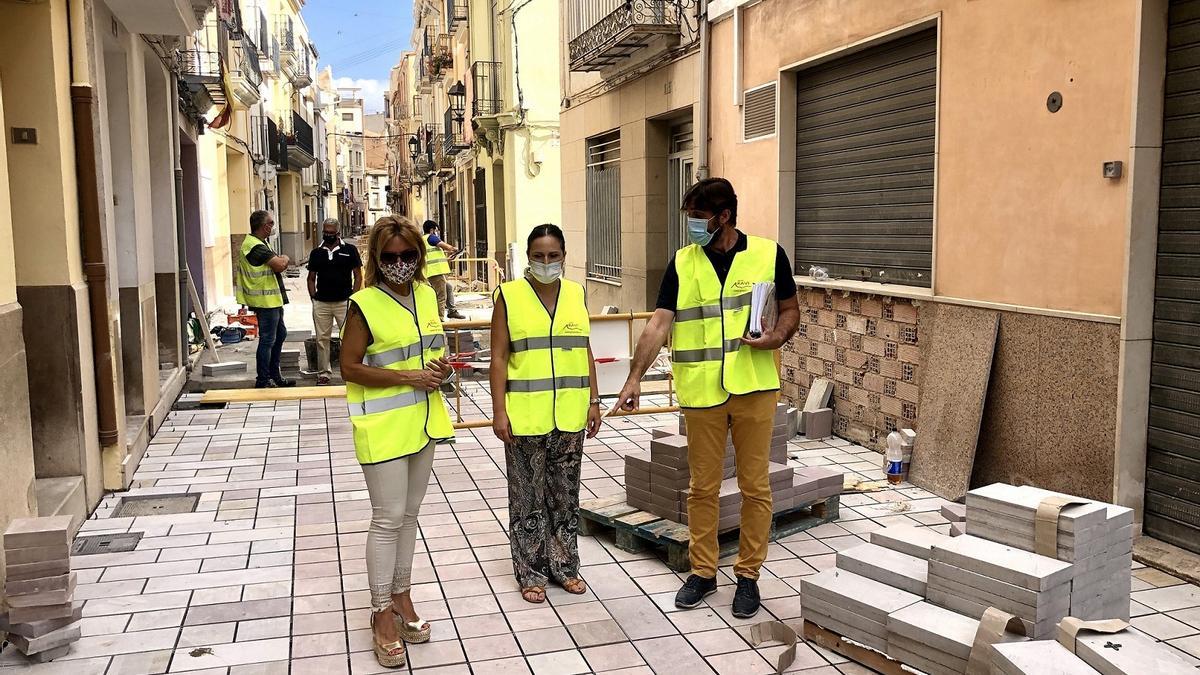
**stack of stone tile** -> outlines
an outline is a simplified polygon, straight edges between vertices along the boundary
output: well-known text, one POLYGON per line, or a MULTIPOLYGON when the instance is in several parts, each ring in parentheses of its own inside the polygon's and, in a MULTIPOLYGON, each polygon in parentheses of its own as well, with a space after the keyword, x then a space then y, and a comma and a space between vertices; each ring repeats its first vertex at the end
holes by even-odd
POLYGON ((888 639, 887 654, 898 661, 932 675, 955 675, 967 672, 967 664, 980 621, 926 602, 916 602, 887 616, 888 639))
POLYGON ((1098 675, 1096 671, 1072 652, 1053 640, 1036 640, 992 645, 990 653, 991 672, 1000 675, 1030 675, 1046 673, 1053 673, 1057 675, 1098 675))
POLYGON ((927 592, 928 600, 937 605, 979 619, 990 606, 1019 617, 1025 624, 1026 634, 1037 639, 1053 635, 1058 621, 1070 614, 1072 564, 967 534, 933 545, 930 551, 927 592))
POLYGON ((77 577, 70 570, 70 516, 17 519, 10 524, 3 537, 6 566, 5 592, 9 612, 0 619, 0 630, 9 633, 9 639, 20 651, 38 662, 45 662, 67 655, 72 643, 80 639, 81 604, 72 603, 77 577))
POLYGON ((801 603, 804 619, 881 652, 887 652, 889 639, 888 615, 922 601, 922 597, 874 579, 868 578, 843 569, 833 568, 801 579, 801 603))
MULTIPOLYGON (((666 429, 654 429, 649 450, 625 455, 625 478, 627 503, 631 506, 649 512, 662 518, 686 524, 689 482, 688 445, 684 416, 678 418, 678 435, 666 429)), ((769 476, 774 512, 788 511, 839 494, 843 486, 842 474, 825 468, 813 467, 796 470, 787 465, 787 441, 796 434, 797 410, 779 403, 774 414, 769 458, 769 476)), ((735 454, 731 438, 727 438, 720 492, 719 531, 732 530, 739 525, 742 496, 736 481, 735 454)))
MULTIPOLYGON (((1056 559, 1073 564, 1069 615, 1085 620, 1113 618, 1128 619, 1131 584, 1133 513, 1131 509, 1098 502, 1063 507, 1058 516, 1056 532, 1056 559)), ((1067 496, 1029 486, 1019 487, 998 483, 970 491, 967 496, 967 532, 988 539, 1027 551, 1035 551, 1035 521, 1038 505, 1046 498, 1067 496)))
POLYGON ((1152 673, 1156 675, 1183 675, 1196 672, 1194 667, 1171 649, 1134 629, 1129 628, 1115 633, 1081 631, 1072 638, 1069 634, 1059 633, 1057 641, 1045 640, 993 645, 990 651, 992 672, 1004 675, 1032 675, 1044 673, 1071 675, 1137 675, 1152 673))

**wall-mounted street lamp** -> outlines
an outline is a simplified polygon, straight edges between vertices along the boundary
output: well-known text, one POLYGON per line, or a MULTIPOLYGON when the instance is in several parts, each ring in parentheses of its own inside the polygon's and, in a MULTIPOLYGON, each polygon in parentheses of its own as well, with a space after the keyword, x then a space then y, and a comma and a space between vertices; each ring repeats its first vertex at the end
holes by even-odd
POLYGON ((464 120, 465 100, 465 86, 461 80, 450 87, 447 93, 451 110, 454 117, 455 121, 461 124, 464 120))

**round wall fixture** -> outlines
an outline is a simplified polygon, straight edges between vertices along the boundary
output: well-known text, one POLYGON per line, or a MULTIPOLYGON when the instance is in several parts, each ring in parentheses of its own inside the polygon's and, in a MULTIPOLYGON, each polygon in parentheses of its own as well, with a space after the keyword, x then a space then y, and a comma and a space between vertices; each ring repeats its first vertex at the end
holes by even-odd
POLYGON ((1046 104, 1048 110, 1052 113, 1058 112, 1061 108, 1063 103, 1062 94, 1059 92, 1055 91, 1048 96, 1046 104))

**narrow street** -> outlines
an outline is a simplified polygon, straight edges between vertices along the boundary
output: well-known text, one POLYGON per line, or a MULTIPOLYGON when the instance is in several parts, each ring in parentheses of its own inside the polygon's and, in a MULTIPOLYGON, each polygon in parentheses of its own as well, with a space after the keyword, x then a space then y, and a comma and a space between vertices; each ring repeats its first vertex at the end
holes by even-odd
MULTIPOLYGON (((370 508, 342 400, 229 405, 221 410, 175 411, 154 439, 128 494, 108 496, 83 527, 79 535, 141 534, 132 552, 73 556, 79 579, 76 601, 84 601, 83 637, 66 657, 47 665, 29 665, 11 645, 0 657, 0 671, 32 674, 131 675, 183 672, 231 675, 381 673, 370 644, 364 551, 370 508), (123 499, 151 495, 198 495, 195 512, 118 518, 112 514, 123 499)), ((747 626, 773 617, 788 622, 800 618, 799 579, 834 565, 835 552, 860 543, 882 526, 920 524, 944 532, 949 528, 938 509, 946 501, 907 484, 873 493, 843 495, 840 520, 771 543, 761 582, 765 610, 752 620, 739 620, 730 615, 732 560, 722 560, 721 590, 697 610, 677 611, 672 602, 681 580, 654 553, 626 554, 608 536, 579 538, 584 576, 592 590, 576 597, 551 586, 544 607, 523 602, 511 572, 503 449, 489 428, 459 433, 453 446, 438 447, 433 477, 421 513, 413 595, 420 614, 434 626, 431 643, 410 645, 410 669, 422 673, 664 673, 752 675, 771 672, 781 646, 750 647, 747 626)), ((1190 655, 1200 654, 1200 588, 1135 563, 1133 625, 1190 655)), ((581 499, 622 492, 622 455, 647 445, 652 427, 674 425, 674 414, 617 419, 586 445, 581 499)), ((799 439, 789 444, 797 465, 837 466, 849 476, 879 480, 878 454, 845 441, 812 442, 799 439)), ((791 671, 821 675, 870 672, 820 647, 801 644, 791 671)), ((488 408, 487 393, 470 384, 471 401, 488 408)))

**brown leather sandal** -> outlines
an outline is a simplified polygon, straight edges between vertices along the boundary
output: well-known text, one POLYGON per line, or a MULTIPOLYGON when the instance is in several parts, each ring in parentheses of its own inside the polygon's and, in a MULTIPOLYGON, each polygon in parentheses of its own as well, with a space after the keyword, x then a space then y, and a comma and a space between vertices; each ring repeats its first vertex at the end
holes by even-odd
POLYGON ((521 595, 525 601, 534 604, 540 604, 545 602, 546 596, 546 592, 544 586, 529 586, 521 589, 521 595), (530 595, 534 596, 532 600, 530 595))
POLYGON ((568 593, 577 595, 581 595, 587 592, 587 585, 581 578, 575 577, 565 579, 560 582, 560 586, 568 593))

